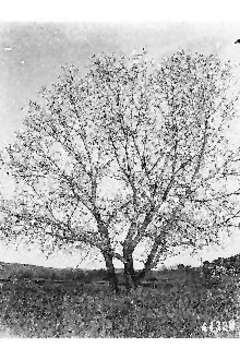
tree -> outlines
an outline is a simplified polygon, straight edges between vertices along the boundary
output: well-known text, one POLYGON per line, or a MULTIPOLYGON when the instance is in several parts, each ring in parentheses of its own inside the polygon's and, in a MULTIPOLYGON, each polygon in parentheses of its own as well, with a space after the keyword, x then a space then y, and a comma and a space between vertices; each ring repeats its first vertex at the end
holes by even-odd
POLYGON ((95 249, 101 253, 104 259, 112 288, 119 289, 113 261, 117 259, 123 263, 127 287, 136 286, 157 263, 164 254, 170 254, 174 248, 191 247, 195 249, 220 239, 225 233, 229 234, 236 226, 240 212, 238 199, 240 187, 239 180, 239 148, 233 146, 229 140, 228 129, 231 123, 236 117, 236 105, 238 98, 232 86, 233 70, 231 63, 222 61, 214 55, 190 54, 179 51, 156 64, 143 53, 130 56, 94 56, 86 74, 81 74, 75 66, 65 67, 55 84, 41 91, 41 97, 38 103, 30 100, 22 131, 18 132, 14 143, 5 148, 1 155, 2 167, 16 180, 16 197, 7 199, 2 196, 1 206, 2 218, 1 229, 2 237, 12 240, 16 238, 34 242, 39 240, 45 250, 50 251, 60 247, 74 245, 82 249, 86 247, 95 249), (133 267, 137 249, 145 255, 143 269, 137 273, 133 267))

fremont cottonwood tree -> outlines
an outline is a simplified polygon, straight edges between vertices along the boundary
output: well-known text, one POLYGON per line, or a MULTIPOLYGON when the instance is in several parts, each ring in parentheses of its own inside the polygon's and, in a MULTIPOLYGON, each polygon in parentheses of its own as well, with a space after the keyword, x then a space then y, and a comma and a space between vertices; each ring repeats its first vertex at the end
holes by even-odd
POLYGON ((155 64, 143 53, 130 56, 94 56, 86 74, 82 75, 75 66, 64 68, 56 83, 41 91, 41 97, 38 103, 30 101, 23 129, 17 133, 15 142, 2 151, 2 166, 16 181, 16 197, 1 200, 2 223, 1 228, 3 238, 31 241, 40 241, 45 250, 52 251, 56 248, 75 245, 81 249, 89 247, 99 250, 104 259, 112 287, 117 290, 118 286, 114 265, 115 258, 122 262, 127 286, 135 286, 158 262, 162 255, 170 253, 176 247, 199 247, 218 240, 236 226, 239 214, 238 197, 240 193, 239 172, 239 149, 232 147, 228 140, 228 126, 236 116, 235 105, 238 100, 231 88, 232 68, 230 63, 222 61, 214 55, 189 54, 179 51, 155 64), (134 253, 137 248, 145 254, 143 270, 138 272, 134 270, 134 253))

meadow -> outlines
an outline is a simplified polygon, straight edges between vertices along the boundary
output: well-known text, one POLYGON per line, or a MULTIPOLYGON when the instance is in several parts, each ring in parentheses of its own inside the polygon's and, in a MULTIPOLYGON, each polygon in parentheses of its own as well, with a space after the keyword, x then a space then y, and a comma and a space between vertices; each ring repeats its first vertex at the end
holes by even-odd
MULTIPOLYGON (((176 338, 209 337, 239 337, 240 329, 240 299, 239 276, 235 274, 225 274, 208 280, 203 276, 200 268, 183 268, 153 272, 137 290, 127 292, 121 285, 121 292, 117 295, 109 290, 105 271, 80 271, 45 269, 27 265, 22 272, 12 271, 11 276, 2 281, 0 292, 0 322, 2 331, 7 330, 11 336, 24 337, 132 337, 140 338, 151 337, 172 337, 176 338)), ((118 275, 121 284, 123 281, 121 271, 118 275)), ((13 266, 9 265, 6 269, 9 274, 13 266)))

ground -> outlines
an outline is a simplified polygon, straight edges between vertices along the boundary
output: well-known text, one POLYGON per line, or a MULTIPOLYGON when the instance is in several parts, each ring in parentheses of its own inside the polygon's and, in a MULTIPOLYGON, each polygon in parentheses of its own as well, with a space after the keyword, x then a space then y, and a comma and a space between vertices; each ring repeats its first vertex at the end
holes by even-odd
POLYGON ((240 330, 240 297, 239 280, 237 275, 224 275, 215 280, 207 281, 202 277, 199 269, 179 269, 153 273, 136 291, 125 292, 122 285, 120 295, 114 294, 109 290, 105 272, 81 272, 79 276, 70 276, 68 272, 60 279, 46 277, 36 278, 12 277, 7 281, 2 282, 0 301, 0 336, 35 337, 220 337, 239 337, 240 330))

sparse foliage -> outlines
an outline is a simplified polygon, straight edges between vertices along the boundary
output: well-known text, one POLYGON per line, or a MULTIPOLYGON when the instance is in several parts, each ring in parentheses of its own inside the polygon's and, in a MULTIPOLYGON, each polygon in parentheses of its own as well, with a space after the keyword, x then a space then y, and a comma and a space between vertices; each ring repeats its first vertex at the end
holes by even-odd
POLYGON ((1 229, 3 237, 40 241, 45 251, 53 252, 55 248, 73 246, 83 249, 87 247, 96 249, 103 255, 112 285, 117 290, 117 281, 113 259, 119 259, 124 265, 127 286, 136 285, 159 261, 164 254, 170 254, 175 247, 191 247, 195 249, 218 240, 235 226, 240 213, 238 199, 240 193, 239 172, 239 149, 230 145, 227 131, 236 114, 237 95, 231 92, 232 70, 231 62, 224 62, 214 55, 190 54, 180 51, 156 64, 143 53, 130 56, 94 56, 88 72, 83 76, 75 66, 64 68, 57 82, 42 91, 39 102, 30 101, 24 124, 24 129, 17 134, 15 143, 7 147, 2 154, 2 165, 14 178, 17 184, 16 197, 9 199, 2 198, 1 207, 3 218, 1 229), (133 261, 138 248, 144 255, 144 269, 136 274, 133 261))

